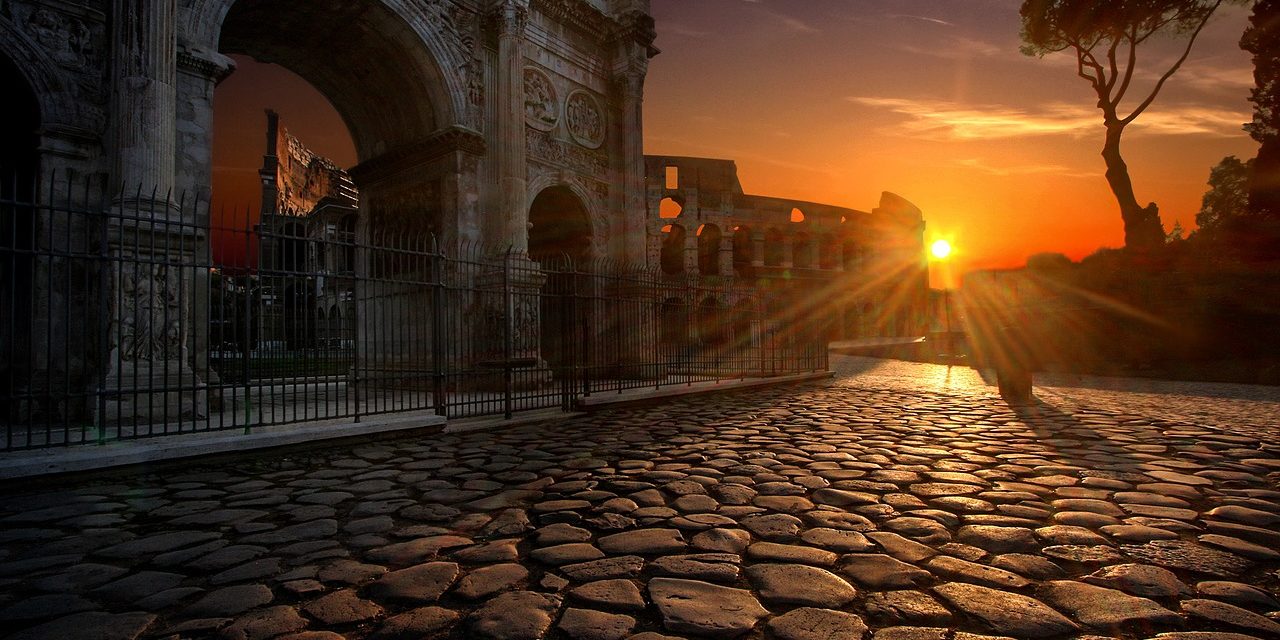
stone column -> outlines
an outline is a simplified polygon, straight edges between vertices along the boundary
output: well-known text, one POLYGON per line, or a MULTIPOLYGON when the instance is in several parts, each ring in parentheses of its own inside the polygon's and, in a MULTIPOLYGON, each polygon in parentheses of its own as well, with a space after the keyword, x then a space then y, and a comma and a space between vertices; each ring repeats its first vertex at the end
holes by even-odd
POLYGON ((751 263, 753 267, 764 267, 764 247, 765 237, 763 231, 754 230, 750 232, 751 250, 751 263))
POLYGON ((124 186, 126 194, 121 200, 128 201, 140 186, 148 196, 154 188, 158 198, 165 197, 175 185, 175 104, 177 80, 176 31, 175 24, 176 0, 116 0, 113 4, 114 47, 113 52, 113 113, 116 117, 116 183, 124 186))
POLYGON ((735 237, 738 232, 731 232, 729 235, 722 236, 719 251, 719 271, 722 276, 732 276, 736 275, 734 271, 734 247, 735 237))
POLYGON ((526 253, 528 248, 528 216, 524 71, 525 61, 524 42, 528 16, 527 0, 500 0, 493 6, 493 15, 498 31, 498 86, 497 95, 498 109, 497 146, 501 199, 501 214, 505 223, 506 242, 518 253, 526 253))
POLYGON ((787 268, 792 268, 794 265, 795 247, 794 238, 783 237, 781 240, 783 243, 782 267, 787 268))
POLYGON ((115 156, 115 183, 124 189, 115 200, 116 213, 108 233, 109 287, 101 293, 109 297, 106 373, 96 410, 102 425, 131 421, 135 424, 179 423, 206 413, 204 383, 192 368, 192 337, 196 331, 194 313, 196 258, 209 241, 190 212, 181 211, 172 199, 176 183, 176 114, 177 62, 175 18, 176 0, 118 0, 113 3, 113 101, 115 156))
POLYGON ((620 90, 623 114, 623 162, 624 166, 623 183, 626 239, 624 249, 624 257, 630 261, 642 261, 644 256, 644 248, 641 241, 647 214, 645 198, 646 193, 643 139, 643 91, 647 68, 647 58, 636 61, 616 77, 616 83, 620 90))

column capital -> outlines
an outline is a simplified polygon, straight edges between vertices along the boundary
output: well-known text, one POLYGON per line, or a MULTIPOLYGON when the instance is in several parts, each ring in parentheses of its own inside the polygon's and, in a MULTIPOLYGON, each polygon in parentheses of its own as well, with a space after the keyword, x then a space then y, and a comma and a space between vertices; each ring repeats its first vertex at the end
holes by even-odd
POLYGON ((499 37, 522 37, 527 27, 529 12, 527 1, 523 0, 498 0, 490 9, 489 19, 496 29, 499 37))
POLYGON ((206 78, 216 85, 235 71, 236 67, 235 63, 231 58, 216 51, 208 51, 198 47, 191 47, 179 45, 177 56, 178 71, 206 78))

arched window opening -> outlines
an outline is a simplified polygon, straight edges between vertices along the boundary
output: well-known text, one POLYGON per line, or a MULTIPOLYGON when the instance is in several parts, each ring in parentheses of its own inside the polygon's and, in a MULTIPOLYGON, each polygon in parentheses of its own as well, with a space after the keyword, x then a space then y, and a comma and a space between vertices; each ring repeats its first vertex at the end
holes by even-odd
POLYGON ((699 272, 703 275, 720 275, 719 257, 722 236, 718 226, 711 224, 704 224, 697 230, 698 242, 698 258, 699 272))
POLYGON ((805 215, 801 209, 797 208, 793 208, 790 215, 790 221, 793 223, 801 223, 805 221, 805 215))
POLYGON ((819 240, 820 253, 819 264, 820 268, 825 269, 836 269, 840 264, 840 247, 837 240, 829 235, 822 235, 819 240))
POLYGON ((799 233, 794 236, 792 241, 793 253, 793 266, 797 268, 802 268, 806 269, 814 267, 813 260, 812 242, 809 235, 805 233, 799 233))
POLYGON ((744 226, 740 226, 735 229, 733 239, 733 266, 735 275, 750 277, 754 277, 753 262, 753 252, 751 230, 744 226))
POLYGON ((781 231, 775 228, 771 228, 766 233, 764 251, 764 262, 766 266, 782 266, 785 253, 785 240, 781 231))
POLYGON ((844 240, 842 247, 842 261, 844 270, 849 271, 855 271, 858 267, 859 259, 858 248, 856 244, 853 240, 844 240))
POLYGON ((682 225, 667 225, 664 230, 660 259, 660 267, 665 274, 678 274, 684 272, 684 256, 686 237, 686 231, 682 225))
POLYGON ((683 211, 683 207, 678 201, 673 198, 668 197, 661 200, 659 208, 659 217, 662 219, 675 219, 679 217, 683 211))

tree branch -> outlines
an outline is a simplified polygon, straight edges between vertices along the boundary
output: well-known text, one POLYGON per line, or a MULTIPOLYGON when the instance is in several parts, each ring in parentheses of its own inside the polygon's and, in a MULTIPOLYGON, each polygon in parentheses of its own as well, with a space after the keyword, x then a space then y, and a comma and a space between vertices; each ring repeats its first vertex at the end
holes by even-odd
POLYGON ((1180 57, 1161 77, 1145 100, 1138 105, 1132 113, 1121 121, 1123 125, 1127 125, 1135 119, 1151 105, 1161 90, 1166 81, 1178 70, 1188 57, 1198 36, 1213 14, 1224 0, 1217 0, 1211 9, 1207 11, 1204 17, 1192 32, 1185 49, 1180 57))
POLYGON ((1136 27, 1132 27, 1126 34, 1129 44, 1128 58, 1123 80, 1118 90, 1115 95, 1115 100, 1117 104, 1122 100, 1130 85, 1136 66, 1137 34, 1136 27))

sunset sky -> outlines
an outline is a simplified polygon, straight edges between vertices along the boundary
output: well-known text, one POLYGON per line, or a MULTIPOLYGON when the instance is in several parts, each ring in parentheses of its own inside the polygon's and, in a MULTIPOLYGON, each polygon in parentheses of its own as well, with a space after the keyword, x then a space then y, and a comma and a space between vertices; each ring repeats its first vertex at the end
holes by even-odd
MULTIPOLYGON (((1074 57, 1029 58, 1019 52, 1018 0, 652 0, 662 54, 651 61, 645 96, 646 153, 734 158, 747 193, 803 199, 868 210, 877 205, 881 191, 894 191, 924 210, 929 240, 944 236, 956 246, 954 270, 1021 265, 1028 255, 1052 250, 1078 259, 1104 246, 1121 246, 1124 237, 1118 211, 1103 177, 1100 116, 1087 83, 1075 76, 1074 57)), ((1223 8, 1201 36, 1191 57, 1154 104, 1127 132, 1124 149, 1140 202, 1157 201, 1167 229, 1176 221, 1191 230, 1211 166, 1227 155, 1252 158, 1257 147, 1240 128, 1250 117, 1251 63, 1237 43, 1247 21, 1245 8, 1223 8)), ((277 108, 291 130, 318 151, 346 164, 355 160, 350 141, 336 114, 302 81, 274 67, 239 59, 241 66, 216 93, 215 201, 243 203, 257 198, 255 173, 263 150, 264 106, 277 108)), ((1167 40, 1140 51, 1137 97, 1173 57, 1177 41, 1167 40)))

